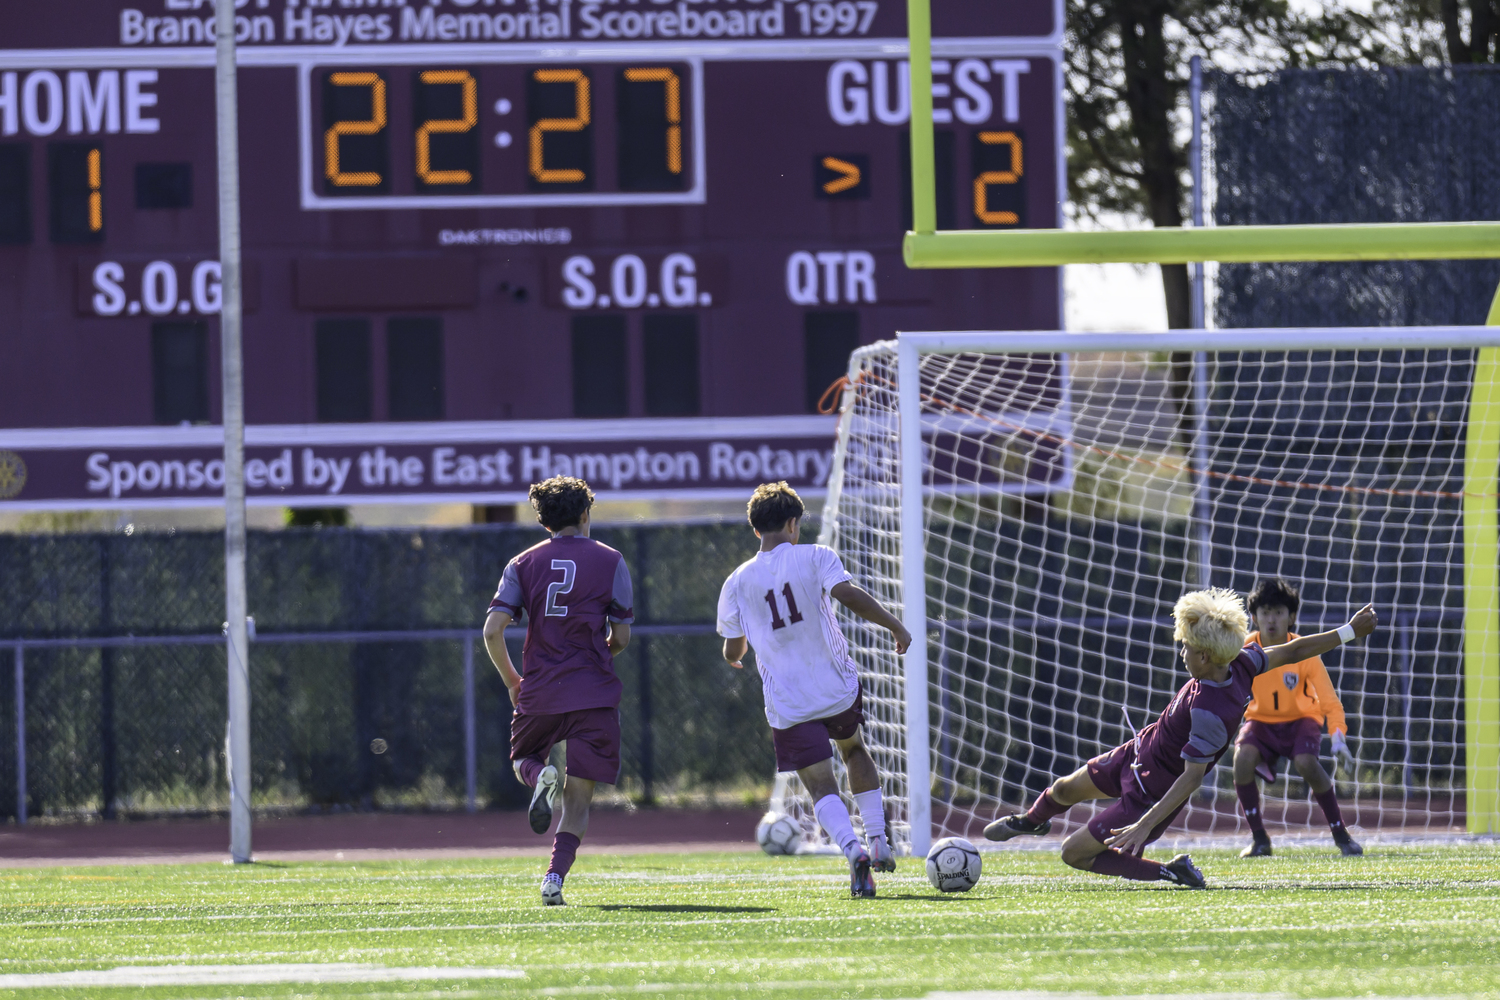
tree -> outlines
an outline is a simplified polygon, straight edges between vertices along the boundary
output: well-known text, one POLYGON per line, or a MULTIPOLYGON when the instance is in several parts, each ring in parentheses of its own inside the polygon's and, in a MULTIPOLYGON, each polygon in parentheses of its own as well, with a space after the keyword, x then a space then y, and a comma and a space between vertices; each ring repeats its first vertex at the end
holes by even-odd
MULTIPOLYGON (((1180 227, 1185 219, 1189 188, 1187 150, 1189 136, 1188 81, 1191 56, 1200 55, 1209 69, 1262 72, 1319 65, 1366 66, 1500 63, 1500 0, 1378 0, 1368 15, 1331 2, 1323 12, 1299 13, 1280 0, 1067 0, 1068 191, 1075 214, 1090 218, 1109 211, 1146 218, 1155 226, 1180 227)), ((1186 265, 1161 266, 1169 326, 1189 326, 1190 290, 1186 265)))
MULTIPOLYGON (((1379 64, 1409 61, 1422 50, 1422 18, 1409 11, 1410 32, 1381 33, 1382 18, 1337 8, 1314 14, 1297 13, 1283 0, 1068 0, 1066 44, 1069 142, 1069 194, 1075 213, 1093 218, 1106 211, 1142 216, 1158 227, 1180 227, 1184 221, 1189 190, 1187 147, 1189 138, 1187 92, 1191 56, 1202 55, 1207 68, 1262 71, 1322 64, 1379 64)), ((1190 289, 1186 264, 1161 265, 1169 326, 1178 328, 1190 325, 1190 289)), ((1404 6, 1457 2, 1453 0, 1386 0, 1404 6)))

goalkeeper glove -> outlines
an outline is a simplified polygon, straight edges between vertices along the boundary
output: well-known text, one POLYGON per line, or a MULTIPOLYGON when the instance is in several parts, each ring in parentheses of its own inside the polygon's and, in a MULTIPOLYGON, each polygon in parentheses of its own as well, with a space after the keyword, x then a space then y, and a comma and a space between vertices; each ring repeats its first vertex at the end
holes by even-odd
POLYGON ((1348 747, 1344 731, 1334 731, 1331 736, 1332 752, 1339 763, 1343 766, 1346 773, 1351 777, 1355 776, 1355 760, 1348 747))

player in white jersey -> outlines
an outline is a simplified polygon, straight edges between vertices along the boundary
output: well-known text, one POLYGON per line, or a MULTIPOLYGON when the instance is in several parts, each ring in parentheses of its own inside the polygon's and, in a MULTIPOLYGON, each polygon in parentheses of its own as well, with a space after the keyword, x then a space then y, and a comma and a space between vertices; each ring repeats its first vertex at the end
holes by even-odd
POLYGON ((898 653, 905 653, 912 638, 899 619, 852 581, 835 551, 823 545, 797 545, 805 504, 786 482, 758 486, 748 505, 749 522, 761 541, 760 552, 729 575, 722 589, 717 610, 718 633, 725 638, 723 656, 735 668, 752 645, 763 684, 765 711, 772 728, 778 771, 795 771, 813 799, 818 822, 843 851, 850 864, 852 897, 875 897, 872 871, 894 871, 895 863, 885 835, 885 820, 878 774, 872 758, 861 742, 862 694, 856 669, 829 600, 834 598, 858 616, 890 631, 898 653), (847 768, 851 790, 864 822, 869 850, 859 842, 835 781, 830 740, 838 747, 847 768))

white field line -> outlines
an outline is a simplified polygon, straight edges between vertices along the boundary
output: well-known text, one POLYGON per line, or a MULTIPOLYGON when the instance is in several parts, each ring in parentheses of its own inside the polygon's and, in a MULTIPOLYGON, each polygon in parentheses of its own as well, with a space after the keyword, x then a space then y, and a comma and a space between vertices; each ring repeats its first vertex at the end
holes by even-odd
MULTIPOLYGON (((577 921, 500 922, 453 924, 410 924, 304 928, 242 929, 234 933, 246 936, 292 937, 463 931, 540 931, 550 934, 560 928, 619 928, 624 920, 581 920, 577 921)), ((722 925, 779 925, 825 923, 876 918, 885 924, 931 920, 937 915, 950 922, 994 920, 994 913, 989 911, 960 911, 939 913, 859 913, 794 916, 747 916, 653 921, 651 926, 659 928, 722 925)), ((110 924, 129 924, 270 920, 279 919, 267 913, 180 917, 164 916, 0 922, 0 927, 78 929, 110 924)), ((985 932, 994 937, 1070 937, 1074 932, 1037 931, 1012 934, 985 932)), ((1404 920, 1388 922, 1389 926, 1451 925, 1451 918, 1434 920, 1404 920)), ((1494 904, 1493 896, 1446 897, 1444 903, 1494 904)), ((1254 930, 1292 931, 1309 929, 1307 925, 1287 924, 1270 927, 1255 925, 1254 930)), ((1235 933, 1243 927, 1200 928, 1200 933, 1235 933)), ((1097 930, 1097 936, 1140 932, 1097 930)), ((1360 929, 1364 924, 1337 925, 1340 929, 1360 929)), ((1318 924, 1322 930, 1336 925, 1318 924)), ((278 921, 284 925, 287 918, 283 915, 278 921)))
POLYGON ((526 976, 522 970, 505 968, 412 967, 400 968, 348 963, 303 964, 135 966, 118 967, 113 969, 0 975, 0 989, 139 987, 174 986, 257 985, 291 983, 350 983, 436 981, 478 979, 518 979, 526 976))
MULTIPOLYGON (((254 861, 283 863, 428 861, 477 859, 546 858, 551 850, 544 843, 533 847, 389 848, 358 848, 311 850, 257 851, 254 861)), ((161 865, 207 865, 226 862, 225 852, 189 852, 123 855, 85 855, 72 857, 0 856, 0 868, 29 868, 161 865)), ((610 845, 600 850, 619 856, 663 854, 717 853, 751 853, 760 850, 754 842, 663 842, 658 843, 610 845)))

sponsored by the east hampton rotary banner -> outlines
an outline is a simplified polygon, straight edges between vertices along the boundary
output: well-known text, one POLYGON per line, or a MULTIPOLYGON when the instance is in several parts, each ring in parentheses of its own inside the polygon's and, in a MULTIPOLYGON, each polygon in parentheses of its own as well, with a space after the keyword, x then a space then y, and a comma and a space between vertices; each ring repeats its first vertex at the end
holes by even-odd
POLYGON ((9 499, 18 495, 25 486, 27 475, 26 465, 20 456, 10 451, 0 450, 0 499, 9 499))

